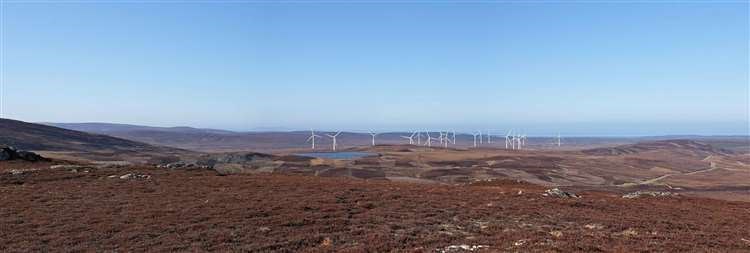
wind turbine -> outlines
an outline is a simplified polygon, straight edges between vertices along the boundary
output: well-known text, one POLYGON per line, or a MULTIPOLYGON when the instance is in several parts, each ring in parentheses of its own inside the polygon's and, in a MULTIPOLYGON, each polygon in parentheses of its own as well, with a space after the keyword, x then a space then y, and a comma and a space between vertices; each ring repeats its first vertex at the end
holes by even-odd
POLYGON ((429 131, 425 131, 426 136, 427 138, 425 144, 426 146, 431 147, 432 140, 436 139, 432 137, 431 138, 429 131))
POLYGON ((315 138, 321 138, 321 136, 315 134, 314 130, 311 129, 311 134, 309 138, 308 138, 306 142, 311 142, 312 146, 311 148, 314 150, 315 148, 315 138))
POLYGON ((560 147, 561 145, 561 137, 559 132, 557 135, 557 146, 560 147))
POLYGON ((516 134, 516 137, 515 135, 514 139, 516 142, 516 149, 520 150, 521 148, 522 150, 522 143, 521 134, 516 134))
POLYGON ((417 140, 417 145, 421 145, 421 138, 422 134, 420 132, 416 131, 414 133, 416 134, 417 140))
POLYGON ((511 138, 512 134, 512 130, 509 130, 506 135, 505 138, 505 149, 509 149, 508 148, 510 144, 511 148, 514 148, 514 144, 512 139, 511 138))
POLYGON ((370 131, 369 133, 372 137, 372 146, 375 146, 375 137, 379 134, 374 132, 375 131, 370 131))
POLYGON ((492 143, 492 138, 491 140, 492 134, 491 136, 490 130, 487 130, 487 134, 486 132, 487 138, 487 143, 490 144, 492 143))
POLYGON ((333 151, 336 151, 337 143, 337 141, 336 137, 341 133, 340 131, 333 135, 327 134, 326 135, 331 138, 332 138, 332 145, 333 151))
POLYGON ((451 143, 451 139, 449 137, 449 132, 446 131, 445 134, 444 141, 443 145, 444 143, 444 148, 447 148, 449 143, 450 141, 451 143))
POLYGON ((456 144, 456 134, 455 130, 452 131, 453 137, 453 142, 452 142, 455 146, 456 144))
POLYGON ((409 141, 409 145, 413 145, 414 143, 413 138, 414 140, 414 135, 417 133, 415 132, 413 133, 409 136, 399 136, 402 138, 408 139, 409 141))
POLYGON ((478 131, 479 136, 479 140, 480 144, 483 144, 483 139, 482 132, 480 131, 478 131))
MULTIPOLYGON (((475 149, 477 146, 477 137, 482 134, 479 132, 475 132, 473 135, 472 133, 473 137, 473 145, 475 149)), ((507 148, 507 141, 506 143, 506 150, 507 148)))

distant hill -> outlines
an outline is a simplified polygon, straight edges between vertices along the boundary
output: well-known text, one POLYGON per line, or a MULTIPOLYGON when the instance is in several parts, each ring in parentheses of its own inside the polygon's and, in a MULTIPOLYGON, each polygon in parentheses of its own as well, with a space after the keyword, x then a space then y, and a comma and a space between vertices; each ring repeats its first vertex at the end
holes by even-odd
POLYGON ((20 149, 61 153, 76 153, 97 160, 102 157, 108 160, 134 160, 143 161, 153 158, 192 154, 193 152, 176 148, 156 146, 148 144, 105 135, 88 133, 55 127, 47 125, 31 123, 8 119, 0 119, 0 144, 12 146, 20 149))
POLYGON ((732 151, 719 148, 713 146, 705 143, 692 140, 679 139, 677 140, 666 140, 641 142, 634 144, 623 145, 614 147, 608 147, 583 150, 583 153, 591 155, 621 155, 634 154, 652 151, 688 151, 698 155, 702 155, 706 156, 710 155, 729 154, 733 153, 732 151))
POLYGON ((200 133, 223 134, 234 134, 235 132, 224 130, 195 128, 182 126, 180 127, 156 127, 126 124, 104 123, 51 123, 43 122, 42 124, 73 130, 85 132, 105 134, 121 133, 137 131, 155 131, 179 133, 200 133))

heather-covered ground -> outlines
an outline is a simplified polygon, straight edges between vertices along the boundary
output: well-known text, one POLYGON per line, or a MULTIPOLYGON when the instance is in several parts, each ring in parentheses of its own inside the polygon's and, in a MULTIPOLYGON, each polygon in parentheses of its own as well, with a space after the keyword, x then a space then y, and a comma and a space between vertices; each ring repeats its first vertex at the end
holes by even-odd
POLYGON ((210 170, 176 171, 147 168, 80 169, 73 172, 68 169, 50 169, 11 173, 13 168, 34 169, 27 164, 3 162, 0 166, 0 252, 30 251, 351 251, 356 252, 413 251, 432 252, 454 245, 481 246, 482 251, 629 251, 684 252, 689 251, 750 252, 750 203, 683 197, 651 197, 628 199, 606 193, 578 192, 583 197, 564 199, 542 196, 543 187, 513 181, 480 182, 466 185, 419 184, 345 178, 331 178, 264 173, 221 176, 210 170))

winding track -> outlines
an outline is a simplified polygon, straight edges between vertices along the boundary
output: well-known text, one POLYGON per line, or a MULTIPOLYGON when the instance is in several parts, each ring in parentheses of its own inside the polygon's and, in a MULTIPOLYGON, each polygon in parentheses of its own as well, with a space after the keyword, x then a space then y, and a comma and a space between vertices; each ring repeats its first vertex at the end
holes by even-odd
POLYGON ((672 176, 679 175, 691 175, 708 172, 713 171, 717 169, 722 169, 717 166, 715 162, 711 161, 712 160, 714 155, 710 155, 703 159, 703 161, 709 161, 710 167, 710 168, 702 170, 695 171, 682 173, 673 173, 664 175, 654 178, 643 181, 637 184, 641 185, 644 185, 653 184, 659 181, 672 176))

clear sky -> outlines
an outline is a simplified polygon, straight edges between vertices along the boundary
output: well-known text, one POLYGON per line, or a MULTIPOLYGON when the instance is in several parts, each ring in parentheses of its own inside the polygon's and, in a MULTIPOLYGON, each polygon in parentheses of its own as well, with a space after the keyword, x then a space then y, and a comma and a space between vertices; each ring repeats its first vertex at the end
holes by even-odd
POLYGON ((453 3, 418 2, 360 3, 320 2, 255 3, 165 2, 155 3, 110 1, 94 3, 3 2, 2 7, 2 117, 37 122, 109 122, 164 126, 181 125, 239 130, 280 129, 368 130, 449 129, 523 129, 532 134, 609 135, 712 134, 748 134, 749 39, 748 2, 594 3, 515 2, 453 3))

